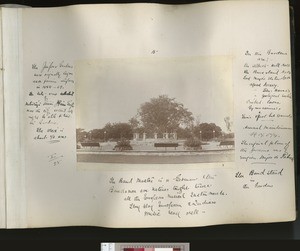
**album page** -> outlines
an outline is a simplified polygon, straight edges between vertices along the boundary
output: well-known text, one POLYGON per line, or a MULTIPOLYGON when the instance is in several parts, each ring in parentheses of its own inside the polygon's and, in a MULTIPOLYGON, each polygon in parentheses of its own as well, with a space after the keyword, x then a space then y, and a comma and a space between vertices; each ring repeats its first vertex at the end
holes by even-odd
MULTIPOLYGON (((55 8, 14 10, 19 23, 21 48, 20 101, 20 130, 22 146, 20 153, 23 173, 18 189, 7 194, 7 201, 14 201, 17 218, 10 217, 7 227, 33 227, 86 225, 112 227, 180 227, 222 224, 291 221, 295 219, 294 159, 290 37, 288 1, 225 1, 183 5, 142 4, 102 5, 86 5, 55 8), (24 203, 18 208, 19 200, 24 203)), ((14 183, 12 174, 6 178, 14 183)))

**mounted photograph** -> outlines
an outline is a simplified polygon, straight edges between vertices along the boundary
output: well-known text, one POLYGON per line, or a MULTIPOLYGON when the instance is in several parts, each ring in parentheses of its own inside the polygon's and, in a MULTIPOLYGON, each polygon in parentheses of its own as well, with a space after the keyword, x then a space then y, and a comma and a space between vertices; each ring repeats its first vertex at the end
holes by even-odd
POLYGON ((76 122, 76 142, 77 162, 100 163, 159 164, 211 163, 234 162, 235 153, 232 69, 232 59, 228 56, 216 56, 212 57, 162 58, 111 59, 80 61, 75 64, 76 122))

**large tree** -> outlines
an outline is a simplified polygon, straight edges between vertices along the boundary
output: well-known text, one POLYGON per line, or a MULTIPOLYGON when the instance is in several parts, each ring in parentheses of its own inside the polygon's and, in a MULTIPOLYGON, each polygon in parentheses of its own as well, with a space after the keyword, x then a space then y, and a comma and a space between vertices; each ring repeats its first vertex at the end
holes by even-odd
POLYGON ((160 133, 169 132, 173 132, 182 127, 186 127, 191 126, 194 119, 191 112, 184 107, 182 103, 176 101, 175 98, 170 98, 166 95, 162 95, 156 98, 153 98, 148 102, 143 103, 140 107, 138 114, 143 125, 143 126, 147 132, 155 132, 160 133))

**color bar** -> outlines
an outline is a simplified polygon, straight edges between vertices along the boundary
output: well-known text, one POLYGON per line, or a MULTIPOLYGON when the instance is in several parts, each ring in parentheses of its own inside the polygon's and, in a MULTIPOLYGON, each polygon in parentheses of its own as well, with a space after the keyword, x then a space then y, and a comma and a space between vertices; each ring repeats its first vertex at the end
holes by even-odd
POLYGON ((145 251, 145 249, 143 248, 124 248, 124 251, 145 251))
POLYGON ((145 248, 124 248, 123 251, 180 251, 180 248, 158 248, 149 247, 145 248))

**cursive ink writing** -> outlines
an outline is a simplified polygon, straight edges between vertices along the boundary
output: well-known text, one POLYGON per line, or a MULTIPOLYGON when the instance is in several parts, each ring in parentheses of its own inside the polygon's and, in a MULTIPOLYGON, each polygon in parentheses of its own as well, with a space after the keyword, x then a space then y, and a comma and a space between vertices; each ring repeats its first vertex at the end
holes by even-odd
POLYGON ((284 51, 272 49, 264 51, 254 51, 246 50, 244 54, 244 65, 242 74, 243 88, 247 91, 248 97, 243 104, 244 108, 241 117, 244 138, 240 140, 240 154, 239 159, 250 164, 272 164, 279 159, 293 161, 293 149, 290 143, 291 139, 285 136, 286 132, 290 134, 293 116, 290 104, 291 102, 291 86, 288 81, 291 79, 291 72, 288 54, 284 51))
POLYGON ((189 217, 204 213, 210 208, 216 207, 219 202, 222 198, 227 196, 227 191, 216 189, 214 181, 217 177, 217 175, 209 173, 203 173, 202 176, 192 178, 180 173, 173 176, 163 177, 158 178, 151 176, 147 177, 141 175, 137 177, 132 176, 122 177, 115 176, 109 178, 107 182, 110 186, 108 192, 113 196, 120 196, 126 204, 128 209, 133 212, 148 217, 168 216, 180 219, 185 217, 189 217))
POLYGON ((62 155, 58 155, 57 153, 53 153, 53 154, 48 155, 48 162, 51 163, 52 166, 56 166, 60 165, 64 156, 62 155))
POLYGON ((50 144, 56 144, 66 139, 67 135, 64 126, 66 120, 72 119, 74 111, 74 90, 73 67, 70 63, 63 61, 59 62, 51 61, 45 61, 41 63, 33 63, 31 68, 32 80, 31 88, 28 92, 28 94, 25 99, 25 112, 28 124, 32 129, 32 137, 35 141, 42 142, 47 142, 50 144))

